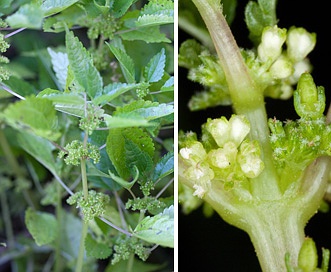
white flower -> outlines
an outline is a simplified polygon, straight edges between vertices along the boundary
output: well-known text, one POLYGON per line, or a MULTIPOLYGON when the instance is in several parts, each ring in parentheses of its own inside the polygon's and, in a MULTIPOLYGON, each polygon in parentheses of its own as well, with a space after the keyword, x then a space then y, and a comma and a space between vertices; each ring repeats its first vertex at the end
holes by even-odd
POLYGON ((303 28, 299 28, 291 27, 288 33, 286 42, 287 46, 287 52, 288 56, 293 62, 297 62, 302 60, 312 51, 315 46, 316 42, 316 34, 314 33, 310 33, 303 28))
POLYGON ((280 56, 282 51, 282 47, 286 39, 286 29, 281 29, 276 26, 271 27, 269 26, 270 27, 265 27, 262 34, 260 46, 259 44, 258 49, 258 55, 261 61, 264 62, 273 62, 280 56))

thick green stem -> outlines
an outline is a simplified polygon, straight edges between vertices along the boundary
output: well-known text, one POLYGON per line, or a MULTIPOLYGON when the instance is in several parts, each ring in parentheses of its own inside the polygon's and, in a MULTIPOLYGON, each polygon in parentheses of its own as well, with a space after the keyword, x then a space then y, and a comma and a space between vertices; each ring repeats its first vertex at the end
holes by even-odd
POLYGON ((263 272, 273 272, 286 271, 285 264, 285 254, 290 253, 292 264, 293 266, 297 266, 297 260, 300 249, 304 240, 304 225, 299 218, 297 207, 286 207, 282 204, 277 206, 277 203, 270 203, 270 207, 263 207, 259 210, 255 206, 250 212, 249 210, 250 217, 246 219, 249 227, 246 231, 249 235, 253 244, 259 260, 263 272))

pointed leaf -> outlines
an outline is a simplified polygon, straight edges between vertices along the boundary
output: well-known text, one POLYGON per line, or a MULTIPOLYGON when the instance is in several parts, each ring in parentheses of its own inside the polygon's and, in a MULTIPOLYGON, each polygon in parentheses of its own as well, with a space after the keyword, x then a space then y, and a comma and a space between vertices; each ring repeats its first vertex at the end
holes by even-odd
POLYGON ((173 92, 174 90, 174 77, 172 76, 164 83, 165 84, 161 87, 160 92, 170 92, 168 91, 173 92))
POLYGON ((103 83, 102 78, 99 72, 93 64, 93 60, 88 52, 81 42, 74 35, 72 31, 67 31, 66 36, 66 45, 67 51, 70 67, 77 81, 85 90, 91 99, 101 94, 102 93, 103 83))
POLYGON ((46 89, 44 90, 38 94, 38 97, 43 97, 48 99, 52 101, 54 106, 56 110, 78 117, 84 117, 85 115, 85 101, 83 97, 78 93, 65 93, 50 89, 46 89))
POLYGON ((58 52, 53 51, 51 48, 47 48, 48 52, 51 57, 52 66, 55 73, 60 86, 61 86, 62 90, 64 90, 65 89, 67 76, 69 62, 68 57, 66 53, 58 52))
POLYGON ((124 76, 128 84, 129 83, 135 83, 135 72, 134 63, 130 56, 126 53, 123 47, 121 49, 120 45, 116 44, 114 42, 110 43, 107 43, 111 51, 119 62, 124 76))
POLYGON ((27 208, 25 215, 25 223, 30 233, 34 239, 37 245, 40 246, 51 243, 53 241, 54 241, 57 235, 57 231, 58 225, 55 216, 49 213, 35 211, 31 208, 27 208))
POLYGON ((147 133, 140 128, 132 127, 130 128, 122 128, 110 129, 106 145, 107 143, 106 149, 109 157, 115 167, 118 174, 126 181, 136 173, 132 173, 132 167, 131 163, 135 160, 130 156, 127 157, 127 150, 128 146, 125 142, 129 140, 136 144, 140 152, 145 154, 152 158, 154 154, 154 144, 152 140, 147 133))
POLYGON ((168 152, 168 153, 161 158, 161 159, 156 165, 153 176, 153 181, 155 182, 174 172, 174 153, 172 152, 168 152))
POLYGON ((129 84, 125 83, 115 82, 104 87, 103 94, 97 97, 93 100, 94 104, 106 104, 120 95, 128 91, 133 89, 138 88, 143 84, 139 83, 137 84, 133 83, 129 84))
POLYGON ((156 103, 158 102, 154 102, 142 100, 138 100, 128 104, 121 108, 119 108, 114 112, 114 116, 117 117, 134 118, 138 120, 140 119, 144 119, 150 121, 150 120, 154 120, 158 118, 172 114, 174 111, 173 105, 161 104, 156 103))
POLYGON ((152 217, 148 216, 143 219, 137 226, 134 231, 135 236, 148 242, 158 244, 162 246, 169 247, 174 247, 174 213, 173 206, 169 206, 171 207, 165 209, 162 213, 152 217))
POLYGON ((134 28, 136 27, 132 27, 133 30, 119 34, 123 40, 133 41, 135 40, 139 40, 143 41, 147 43, 159 43, 163 42, 167 43, 171 43, 171 40, 166 37, 165 33, 162 33, 159 26, 147 26, 145 27, 140 27, 136 29, 134 28))
POLYGON ((138 27, 155 26, 160 25, 173 23, 174 22, 174 18, 175 17, 166 15, 160 14, 158 15, 144 15, 140 16, 136 22, 136 26, 138 27))
POLYGON ((161 50, 161 51, 152 58, 147 65, 144 70, 144 75, 145 79, 149 82, 156 82, 160 80, 163 77, 165 65, 166 56, 165 55, 165 51, 163 47, 161 50))
POLYGON ((110 129, 117 128, 137 127, 146 127, 153 126, 153 124, 148 122, 147 120, 140 118, 120 117, 115 116, 105 115, 104 118, 105 123, 107 128, 112 128, 110 129))

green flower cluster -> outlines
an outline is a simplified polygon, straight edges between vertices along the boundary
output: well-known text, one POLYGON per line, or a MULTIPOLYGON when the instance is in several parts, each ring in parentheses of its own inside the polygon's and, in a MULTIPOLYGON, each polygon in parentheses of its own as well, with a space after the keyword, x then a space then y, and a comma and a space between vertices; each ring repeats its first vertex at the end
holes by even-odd
POLYGON ((221 182, 227 190, 233 188, 236 184, 248 181, 248 179, 257 177, 264 169, 264 165, 260 157, 260 149, 259 144, 255 141, 251 141, 246 138, 250 130, 250 125, 248 121, 244 116, 238 115, 232 115, 229 121, 224 117, 217 119, 208 119, 206 124, 203 127, 203 133, 201 143, 197 139, 196 134, 191 132, 185 135, 180 135, 180 146, 179 157, 181 168, 184 169, 183 176, 188 179, 195 182, 194 188, 195 190, 193 194, 202 198, 209 189, 212 182, 221 182))
POLYGON ((110 39, 110 40, 114 37, 114 33, 119 29, 120 25, 119 21, 114 18, 114 16, 109 13, 105 14, 102 14, 94 18, 89 18, 89 20, 85 23, 88 28, 87 34, 89 39, 93 40, 97 39, 100 35, 104 37, 106 39, 110 39))
POLYGON ((82 212, 84 221, 87 222, 91 220, 95 217, 101 216, 105 212, 107 204, 108 204, 110 200, 109 196, 100 192, 97 192, 93 190, 89 190, 88 198, 86 200, 82 191, 78 192, 71 196, 67 199, 67 203, 71 205, 77 203, 77 208, 80 208, 82 212))
MULTIPOLYGON (((267 96, 274 98, 287 99, 291 97, 293 93, 293 86, 297 83, 299 78, 302 73, 311 71, 311 65, 307 56, 313 49, 316 43, 316 37, 315 33, 309 33, 303 28, 299 28, 293 27, 288 30, 279 28, 276 25, 265 27, 262 33, 261 41, 257 48, 249 50, 242 49, 241 53, 252 77, 255 82, 259 84, 258 88, 267 96)), ((189 102, 190 110, 198 110, 220 105, 228 105, 232 103, 224 73, 218 57, 196 41, 191 39, 182 43, 179 52, 179 65, 188 69, 188 78, 193 81, 198 82, 207 89, 194 95, 189 102)))
MULTIPOLYGON (((0 53, 3 53, 7 51, 7 50, 10 46, 5 40, 5 39, 4 35, 0 33, 0 53)), ((0 82, 4 80, 10 79, 9 78, 10 74, 9 73, 4 67, 0 66, 0 82)), ((6 57, 0 54, 0 63, 4 63, 5 64, 9 63, 9 59, 6 57)), ((8 27, 7 26, 7 25, 4 21, 0 19, 0 28, 8 27)))
POLYGON ((279 28, 276 26, 268 26, 263 30, 260 44, 257 49, 257 53, 249 52, 244 55, 247 64, 253 77, 260 85, 266 96, 276 98, 287 99, 293 95, 293 85, 297 84, 299 78, 302 73, 311 71, 311 65, 309 61, 306 57, 313 49, 316 43, 316 34, 307 32, 304 28, 291 27, 289 30, 279 28), (284 48, 286 44, 286 50, 284 48))
POLYGON ((270 141, 272 146, 274 159, 281 179, 292 179, 301 173, 303 169, 317 157, 325 155, 331 155, 331 126, 326 123, 326 119, 324 115, 325 103, 325 99, 324 88, 315 86, 312 76, 308 73, 303 73, 300 78, 297 87, 294 93, 294 103, 296 111, 301 118, 295 121, 287 120, 284 124, 280 121, 275 119, 269 119, 269 127, 271 131, 270 141), (284 171, 285 168, 291 171, 284 171))
POLYGON ((149 256, 151 251, 146 247, 144 246, 142 241, 135 237, 131 237, 122 235, 123 236, 119 236, 115 242, 114 249, 115 252, 113 256, 112 263, 113 264, 115 264, 122 260, 128 260, 131 254, 136 254, 141 260, 145 261, 149 256))
POLYGON ((133 211, 138 210, 148 211, 153 214, 155 210, 164 210, 162 209, 166 208, 166 204, 163 202, 155 198, 155 197, 150 196, 148 197, 140 198, 138 197, 134 199, 129 199, 126 204, 126 209, 130 209, 130 207, 133 211))
POLYGON ((101 122, 102 118, 104 114, 104 110, 98 107, 92 106, 90 103, 89 105, 88 103, 87 108, 86 116, 80 119, 79 128, 84 131, 86 131, 90 136, 96 128, 98 128, 101 122))
POLYGON ((97 146, 90 144, 92 143, 87 143, 84 147, 83 143, 77 140, 75 140, 65 146, 65 151, 61 150, 58 155, 59 159, 60 158, 64 157, 64 160, 66 164, 70 165, 78 165, 80 164, 82 159, 92 159, 94 162, 94 164, 98 163, 100 159, 100 152, 97 146))

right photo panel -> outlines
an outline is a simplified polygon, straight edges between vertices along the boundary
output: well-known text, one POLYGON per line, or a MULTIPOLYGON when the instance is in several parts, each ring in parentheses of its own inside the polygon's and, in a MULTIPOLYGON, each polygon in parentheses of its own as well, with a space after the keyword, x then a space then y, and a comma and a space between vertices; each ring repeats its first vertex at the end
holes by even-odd
POLYGON ((302 1, 268 0, 249 1, 219 0, 178 0, 178 218, 178 271, 248 271, 278 272, 283 271, 328 271, 331 245, 331 213, 329 206, 331 202, 331 138, 330 81, 327 58, 329 54, 326 7, 324 3, 313 5, 304 5, 302 1))

